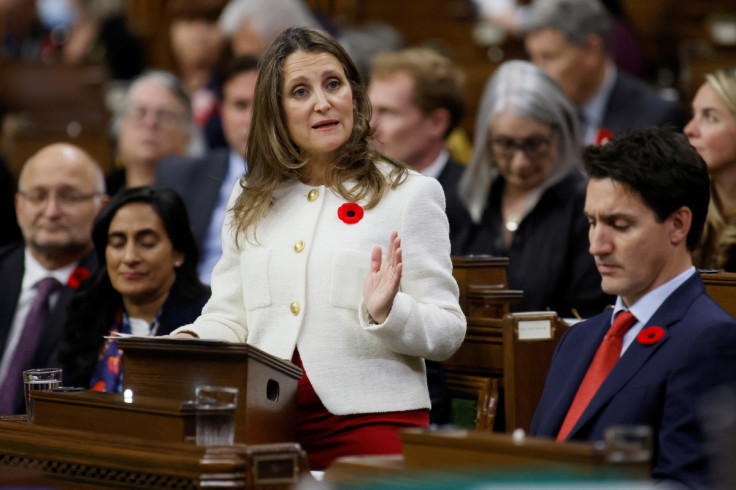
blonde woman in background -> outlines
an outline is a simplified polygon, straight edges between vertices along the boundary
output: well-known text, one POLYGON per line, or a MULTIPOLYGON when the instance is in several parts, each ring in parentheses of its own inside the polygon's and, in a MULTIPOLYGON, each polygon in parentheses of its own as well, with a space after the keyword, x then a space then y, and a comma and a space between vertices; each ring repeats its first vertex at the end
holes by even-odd
POLYGON ((693 254, 694 263, 697 267, 719 269, 736 272, 736 65, 707 74, 692 103, 692 118, 684 130, 690 142, 707 164, 711 178, 711 199, 703 236, 700 246, 693 254))

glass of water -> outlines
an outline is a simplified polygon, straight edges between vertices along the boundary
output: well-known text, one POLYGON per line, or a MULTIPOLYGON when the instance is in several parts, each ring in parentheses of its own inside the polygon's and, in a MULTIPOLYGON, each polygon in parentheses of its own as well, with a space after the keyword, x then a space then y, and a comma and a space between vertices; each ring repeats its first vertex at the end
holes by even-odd
POLYGON ((233 387, 205 386, 197 386, 196 391, 196 442, 198 446, 232 445, 234 441, 235 423, 235 413, 238 395, 238 389, 233 387))
POLYGON ((31 392, 36 391, 46 391, 62 386, 62 368, 41 368, 39 369, 31 369, 23 371, 24 389, 26 407, 27 421, 33 423, 33 405, 31 397, 31 392))
POLYGON ((653 444, 653 432, 650 426, 643 425, 615 425, 607 428, 604 433, 604 439, 608 453, 608 460, 612 462, 623 463, 637 463, 649 461, 651 459, 653 444))

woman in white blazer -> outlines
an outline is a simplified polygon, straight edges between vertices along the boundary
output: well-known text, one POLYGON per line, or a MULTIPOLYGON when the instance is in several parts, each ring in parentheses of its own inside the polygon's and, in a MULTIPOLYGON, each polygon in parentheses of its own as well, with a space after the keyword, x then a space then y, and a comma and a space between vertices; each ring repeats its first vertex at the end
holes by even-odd
POLYGON ((423 359, 444 360, 454 353, 464 338, 466 322, 458 303, 458 287, 452 276, 449 239, 443 190, 436 180, 422 176, 376 150, 370 142, 370 104, 357 69, 340 45, 325 32, 293 27, 284 31, 268 50, 261 62, 247 152, 248 172, 234 190, 223 234, 223 255, 212 275, 212 297, 195 323, 177 329, 176 334, 247 343, 294 362, 305 370, 297 395, 297 440, 308 453, 313 469, 323 468, 340 455, 399 453, 402 449, 396 432, 403 427, 428 425, 429 401, 423 359))

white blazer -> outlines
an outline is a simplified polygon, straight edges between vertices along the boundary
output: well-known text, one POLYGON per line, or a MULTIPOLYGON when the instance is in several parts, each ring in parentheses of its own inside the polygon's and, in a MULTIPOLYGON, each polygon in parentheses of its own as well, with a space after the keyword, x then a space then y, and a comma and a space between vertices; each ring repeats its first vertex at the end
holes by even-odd
MULTIPOLYGON (((346 202, 329 188, 309 186, 296 180, 278 186, 271 209, 256 228, 258 244, 250 243, 241 236, 238 249, 229 218, 223 229, 223 254, 212 274, 212 295, 197 321, 176 331, 190 331, 202 338, 248 343, 281 358, 291 359, 296 346, 314 389, 325 407, 335 415, 413 410, 430 407, 423 359, 444 360, 457 350, 465 337, 466 321, 458 302, 459 289, 452 275, 449 236, 443 190, 436 180, 411 171, 403 184, 387 192, 377 206, 367 211, 359 222, 348 225, 338 218, 338 208, 346 202), (385 256, 393 230, 401 237, 403 268, 400 289, 384 324, 370 324, 361 297, 373 247, 379 245, 385 256)), ((231 205, 241 189, 237 184, 231 198, 231 205)))

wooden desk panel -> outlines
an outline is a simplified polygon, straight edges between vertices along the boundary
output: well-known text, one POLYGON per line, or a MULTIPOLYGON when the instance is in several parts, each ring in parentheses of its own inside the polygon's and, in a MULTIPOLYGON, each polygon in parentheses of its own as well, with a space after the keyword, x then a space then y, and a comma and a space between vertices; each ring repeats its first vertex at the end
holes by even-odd
POLYGON ((608 467, 615 467, 621 471, 628 472, 645 479, 651 477, 649 459, 624 463, 615 462, 610 458, 611 450, 605 447, 583 442, 572 442, 558 443, 551 439, 526 437, 516 440, 510 435, 476 431, 448 431, 425 429, 405 429, 399 433, 404 445, 404 468, 409 469, 476 466, 491 467, 550 467, 570 469, 579 472, 597 472, 608 467))
POLYGON ((502 376, 504 367, 503 340, 502 319, 469 317, 466 335, 464 342, 455 354, 443 363, 448 372, 456 372, 464 374, 494 376, 502 376))
POLYGON ((422 478, 427 478, 427 472, 431 471, 433 482, 438 478, 448 481, 448 488, 464 488, 460 482, 470 474, 478 476, 471 486, 481 488, 485 482, 496 488, 494 475, 507 476, 512 472, 528 476, 536 473, 543 480, 545 473, 554 476, 560 488, 564 488, 565 480, 558 480, 563 473, 571 483, 579 484, 581 480, 592 482, 601 480, 618 482, 623 489, 626 481, 646 482, 651 479, 650 464, 645 453, 637 452, 636 461, 622 462, 616 460, 621 453, 605 446, 582 442, 558 443, 550 439, 527 437, 515 439, 510 435, 477 431, 455 430, 405 429, 399 433, 404 445, 404 454, 393 456, 360 456, 339 458, 326 471, 325 480, 340 484, 357 484, 359 488, 380 488, 383 482, 390 486, 397 481, 414 483, 405 488, 422 488, 422 478))
POLYGON ((535 412, 542 395, 549 368, 558 342, 569 326, 553 312, 528 312, 508 314, 503 319, 504 369, 504 387, 505 421, 506 431, 510 432, 517 428, 521 428, 528 432, 535 412), (525 340, 520 337, 520 322, 534 322, 537 321, 549 322, 550 338, 537 338, 525 340))
POLYGON ((294 441, 295 437, 296 386, 303 372, 289 361, 278 359, 253 346, 244 344, 184 339, 168 339, 163 337, 145 338, 130 338, 118 339, 118 345, 124 352, 123 388, 132 390, 135 396, 167 398, 183 401, 194 399, 196 385, 232 386, 239 389, 236 417, 235 442, 257 444, 294 441))
POLYGON ((129 489, 182 489, 223 488, 265 490, 283 490, 292 488, 302 474, 308 471, 305 455, 295 443, 259 445, 237 445, 203 448, 191 443, 170 443, 153 440, 42 426, 26 423, 18 418, 2 417, 0 421, 0 472, 7 468, 23 468, 42 471, 55 487, 66 489, 124 488, 129 489))
POLYGON ((704 282, 706 290, 710 297, 732 316, 736 317, 736 273, 724 272, 716 273, 701 273, 701 277, 704 282))
POLYGON ((40 426, 91 431, 103 437, 108 434, 121 435, 165 442, 183 442, 189 440, 194 441, 196 433, 196 412, 194 407, 185 407, 177 400, 137 396, 126 399, 123 394, 95 392, 91 391, 69 392, 35 391, 31 393, 34 409, 34 424, 40 426))
POLYGON ((463 312, 468 313, 468 288, 472 285, 483 285, 492 286, 500 285, 504 290, 507 286, 506 268, 508 264, 508 258, 486 256, 452 256, 453 274, 458 284, 459 290, 459 303, 463 312))

